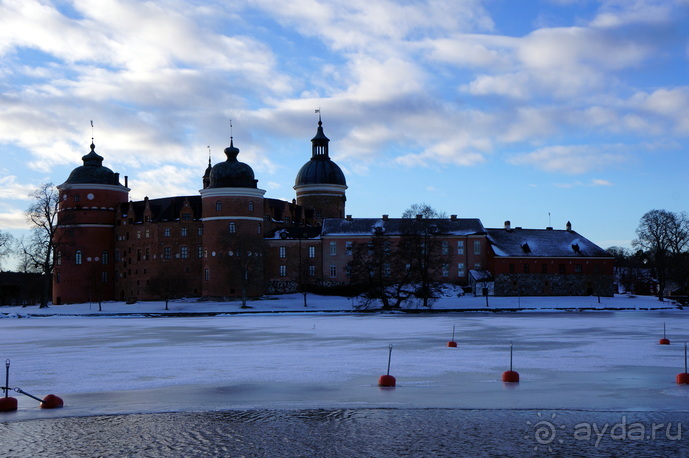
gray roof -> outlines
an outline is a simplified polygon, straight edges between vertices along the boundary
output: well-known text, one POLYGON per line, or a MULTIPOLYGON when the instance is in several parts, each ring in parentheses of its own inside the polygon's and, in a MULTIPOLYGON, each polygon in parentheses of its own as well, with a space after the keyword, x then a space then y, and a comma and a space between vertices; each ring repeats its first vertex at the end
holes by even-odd
POLYGON ((257 188, 257 181, 252 168, 248 165, 237 160, 237 156, 240 150, 233 145, 233 139, 229 145, 224 151, 227 157, 226 161, 216 164, 211 168, 209 176, 209 188, 238 187, 249 188, 257 188))
POLYGON ((369 236, 379 231, 389 235, 400 235, 411 232, 419 225, 424 224, 436 231, 438 235, 457 236, 484 234, 485 230, 480 220, 475 218, 467 219, 424 219, 419 222, 415 219, 393 218, 384 219, 380 218, 356 218, 352 220, 332 218, 326 218, 323 222, 321 236, 342 236, 346 235, 369 236))
POLYGON ((496 229, 490 228, 486 230, 489 241, 496 256, 501 257, 612 257, 608 252, 574 231, 546 229, 524 229, 520 228, 506 229, 496 229))
POLYGON ((119 182, 119 174, 117 174, 107 167, 102 166, 103 158, 95 152, 95 146, 92 142, 90 152, 82 157, 83 165, 74 169, 70 174, 67 180, 61 186, 73 184, 96 184, 117 185, 122 186, 119 182))

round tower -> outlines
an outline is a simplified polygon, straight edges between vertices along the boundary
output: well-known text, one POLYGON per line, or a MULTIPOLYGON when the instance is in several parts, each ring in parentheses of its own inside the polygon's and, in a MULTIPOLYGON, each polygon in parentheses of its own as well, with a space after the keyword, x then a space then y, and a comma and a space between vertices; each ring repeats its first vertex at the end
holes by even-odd
POLYGON ((314 217, 318 220, 325 218, 344 218, 346 197, 345 192, 347 188, 345 177, 341 169, 329 156, 329 139, 323 134, 322 121, 319 114, 318 126, 316 135, 312 140, 312 157, 299 171, 295 180, 295 187, 297 204, 302 206, 306 211, 312 210, 314 217))
POLYGON ((116 210, 121 203, 127 202, 129 189, 119 183, 119 174, 102 165, 103 158, 95 152, 93 141, 90 146, 91 151, 82 157, 83 165, 73 170, 66 181, 57 187, 60 194, 60 201, 58 211, 58 227, 54 236, 55 250, 55 265, 53 279, 53 304, 72 303, 114 299, 114 258, 115 238, 114 233, 116 210))
POLYGON ((203 244, 204 245, 202 295, 209 298, 242 297, 258 296, 263 294, 263 223, 265 190, 259 189, 252 168, 248 165, 237 160, 239 149, 234 146, 232 137, 229 145, 224 151, 227 159, 213 166, 208 175, 207 185, 201 190, 203 222, 203 244))

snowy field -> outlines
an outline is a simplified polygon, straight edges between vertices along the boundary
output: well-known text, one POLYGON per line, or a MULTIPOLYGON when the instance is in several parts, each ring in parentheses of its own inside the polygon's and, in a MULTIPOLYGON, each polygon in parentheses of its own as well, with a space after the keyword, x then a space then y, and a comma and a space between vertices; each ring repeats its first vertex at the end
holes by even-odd
POLYGON ((689 314, 670 303, 647 297, 584 298, 489 298, 489 308, 482 297, 444 298, 434 305, 435 313, 352 313, 351 299, 308 295, 307 309, 300 294, 252 301, 251 308, 242 310, 239 303, 171 301, 169 315, 164 315, 164 302, 103 303, 101 313, 96 303, 49 307, 0 307, 0 360, 11 359, 10 384, 40 397, 52 392, 65 399, 66 408, 53 411, 40 410, 36 401, 14 392, 20 403, 18 412, 1 414, 3 421, 118 413, 247 409, 373 408, 572 409, 631 411, 689 411, 689 386, 675 385, 675 374, 684 371, 684 342, 689 340, 689 314), (393 344, 391 372, 397 379, 396 389, 382 389, 377 386, 378 377, 387 371, 388 345, 393 344), (514 369, 522 375, 520 384, 502 384, 501 373, 509 368, 509 342, 514 341, 514 369), (671 346, 658 345, 665 323, 671 346), (447 348, 454 327, 458 348, 447 348), (442 310, 481 310, 460 312, 442 310))

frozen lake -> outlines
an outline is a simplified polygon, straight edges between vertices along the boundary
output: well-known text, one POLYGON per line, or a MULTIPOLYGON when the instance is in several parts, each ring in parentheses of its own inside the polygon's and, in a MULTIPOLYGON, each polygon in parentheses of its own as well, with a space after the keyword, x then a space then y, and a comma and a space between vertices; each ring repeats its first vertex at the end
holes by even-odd
MULTIPOLYGON (((65 399, 65 408, 53 411, 39 410, 36 401, 18 394, 19 411, 1 414, 3 437, 21 436, 44 421, 65 431, 85 420, 59 417, 90 417, 104 423, 151 425, 160 419, 215 424, 219 415, 240 415, 235 423, 244 425, 240 412, 252 412, 264 422, 276 421, 278 431, 302 423, 303 412, 326 412, 323 422, 312 422, 315 428, 335 427, 327 415, 347 415, 360 419, 337 427, 346 429, 399 421, 391 412, 426 420, 448 416, 456 421, 503 422, 508 416, 517 429, 500 428, 505 434, 533 436, 533 424, 556 413, 571 434, 577 421, 602 421, 601 414, 620 419, 624 415, 649 422, 665 418, 666 423, 686 419, 689 432, 689 386, 676 386, 675 375, 684 370, 683 342, 689 340, 688 315, 682 310, 648 310, 638 311, 394 314, 255 314, 201 317, 166 318, 65 316, 0 319, 1 359, 11 359, 10 383, 40 397, 52 392, 65 399), (396 389, 382 389, 377 386, 378 377, 386 372, 389 344, 393 345, 391 373, 398 379, 396 389), (514 341, 514 369, 521 374, 521 384, 503 384, 499 376, 509 368, 509 342, 514 341), (665 322, 672 345, 657 345, 665 322), (458 348, 447 348, 454 325, 458 348), (105 415, 162 413, 162 418, 151 415, 103 417, 105 415)), ((540 445, 532 436, 525 444, 540 445)), ((454 437, 449 429, 443 443, 454 437)))

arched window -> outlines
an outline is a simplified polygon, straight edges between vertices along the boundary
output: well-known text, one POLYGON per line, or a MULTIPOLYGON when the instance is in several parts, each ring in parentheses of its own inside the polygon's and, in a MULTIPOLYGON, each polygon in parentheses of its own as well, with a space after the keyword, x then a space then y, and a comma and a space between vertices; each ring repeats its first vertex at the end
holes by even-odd
POLYGON ((254 211, 254 205, 253 201, 249 201, 248 206, 248 210, 252 212, 254 211))
POLYGON ((80 265, 82 264, 82 252, 79 250, 77 250, 75 254, 75 264, 80 265))
POLYGON ((260 222, 258 225, 258 234, 261 234, 262 232, 262 226, 260 222))
POLYGON ((216 200, 216 211, 221 211, 222 209, 222 203, 219 199, 217 202, 216 200))
POLYGON ((234 222, 230 222, 229 224, 229 228, 228 228, 230 233, 236 233, 236 223, 234 222))

